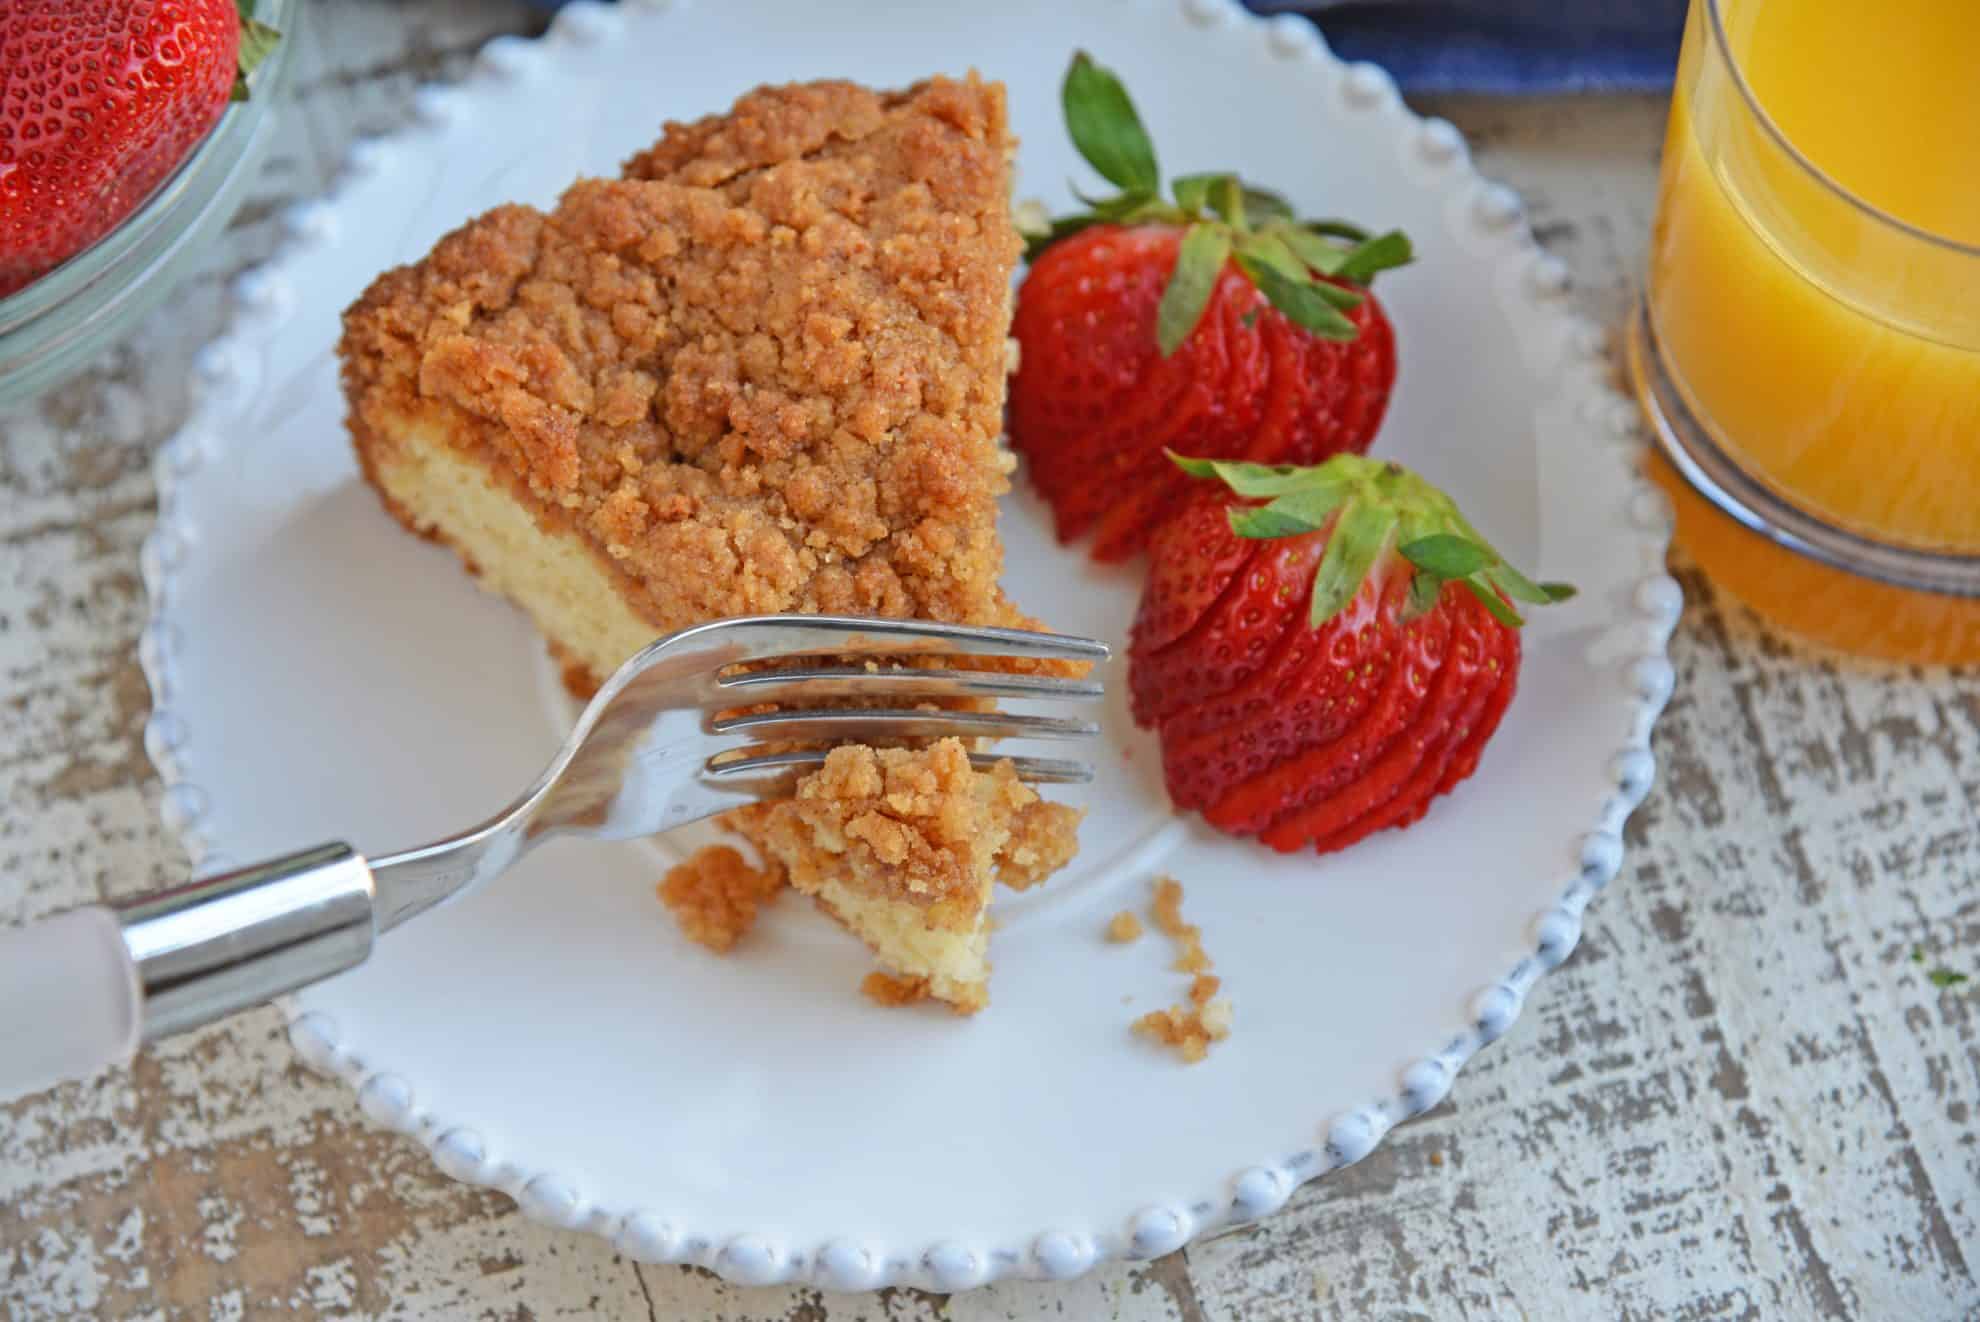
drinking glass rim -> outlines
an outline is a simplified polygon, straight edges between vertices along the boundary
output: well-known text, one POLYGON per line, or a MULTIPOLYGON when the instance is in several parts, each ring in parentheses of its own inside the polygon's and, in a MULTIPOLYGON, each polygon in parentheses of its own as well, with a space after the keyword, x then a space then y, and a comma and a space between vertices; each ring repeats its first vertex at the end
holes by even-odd
POLYGON ((1710 20, 1712 42, 1720 59, 1748 109, 1780 148, 1803 170, 1830 192, 1871 219, 1918 240, 1960 256, 1980 259, 1980 243, 1969 243, 1938 233, 1897 217, 1863 198, 1843 185, 1798 148, 1765 110, 1732 53, 1722 18, 1722 0, 1703 0, 1710 20))

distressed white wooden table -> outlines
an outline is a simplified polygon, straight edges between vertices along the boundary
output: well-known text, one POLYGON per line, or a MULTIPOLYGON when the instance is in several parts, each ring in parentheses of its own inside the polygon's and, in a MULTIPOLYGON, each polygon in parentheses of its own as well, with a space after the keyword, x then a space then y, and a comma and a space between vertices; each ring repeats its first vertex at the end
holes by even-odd
MULTIPOLYGON (((412 1143, 366 1127, 343 1090, 300 1067, 268 1011, 144 1054, 132 1070, 0 1108, 0 1314, 10 1319, 619 1318, 850 1322, 854 1319, 1759 1318, 1980 1318, 1980 1055, 1980 676, 1854 666, 1796 651, 1679 565, 1691 607, 1673 647, 1680 687, 1657 736, 1662 779, 1632 825, 1630 866, 1593 909, 1580 949, 1536 994, 1516 1030, 1467 1069, 1446 1106, 1393 1135, 1370 1159, 1306 1190, 1268 1224, 1066 1286, 1012 1284, 950 1299, 901 1291, 838 1299, 799 1289, 740 1290, 693 1270, 634 1266, 598 1241, 530 1225, 505 1197, 445 1180, 412 1143), (1966 986, 1936 987, 1926 973, 1938 964, 1976 975, 1966 986)), ((184 860, 156 819, 157 786, 141 747, 148 700, 134 650, 145 609, 136 554, 155 512, 148 457, 181 417, 188 355, 217 328, 227 278, 270 252, 282 204, 323 188, 351 137, 400 124, 417 83, 456 72, 481 40, 534 22, 508 3, 317 3, 300 52, 299 94, 255 194, 199 280, 101 367, 0 426, 0 922, 176 879, 184 860)), ((1471 134, 1481 166, 1524 192, 1540 238, 1575 269, 1590 313, 1619 322, 1646 240, 1664 105, 1655 97, 1522 103, 1443 101, 1432 107, 1471 134)))

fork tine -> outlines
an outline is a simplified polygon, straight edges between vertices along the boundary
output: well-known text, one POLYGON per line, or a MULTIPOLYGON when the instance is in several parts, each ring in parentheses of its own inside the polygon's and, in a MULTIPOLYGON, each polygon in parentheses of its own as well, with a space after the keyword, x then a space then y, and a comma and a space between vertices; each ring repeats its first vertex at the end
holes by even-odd
POLYGON ((690 636, 707 632, 706 643, 740 650, 734 661, 813 655, 943 654, 1099 661, 1109 657, 1109 648, 1098 640, 1034 631, 959 625, 928 621, 828 616, 788 615, 725 619, 673 636, 671 643, 702 642, 690 636))
POLYGON ((1089 700, 1104 697, 1104 685, 1098 680, 979 671, 915 668, 870 670, 860 667, 817 667, 746 672, 718 679, 717 686, 738 703, 813 701, 830 697, 904 698, 973 696, 1049 700, 1089 700))
POLYGON ((706 732, 716 735, 740 734, 758 741, 801 739, 859 740, 913 738, 1084 738, 1098 733, 1098 724, 1083 720, 1012 713, 856 708, 782 711, 716 718, 705 721, 706 732))
MULTIPOLYGON (((725 790, 763 795, 787 792, 794 777, 822 766, 827 756, 826 750, 805 750, 740 757, 721 754, 706 763, 701 774, 704 781, 725 790)), ((1094 778, 1091 765, 1068 759, 1037 757, 1000 758, 990 754, 974 753, 969 755, 973 769, 988 771, 1001 761, 1010 760, 1019 779, 1031 783, 1080 784, 1094 778)))

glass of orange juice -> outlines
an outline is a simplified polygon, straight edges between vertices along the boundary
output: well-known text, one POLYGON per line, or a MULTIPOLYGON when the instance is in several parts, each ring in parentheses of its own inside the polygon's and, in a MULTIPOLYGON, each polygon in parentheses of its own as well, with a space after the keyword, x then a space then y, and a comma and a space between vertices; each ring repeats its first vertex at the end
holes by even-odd
POLYGON ((1871 7, 1826 0, 1693 0, 1672 104, 1645 298, 1630 335, 1631 371, 1663 456, 1655 474, 1675 499, 1680 542, 1717 582, 1791 630, 1852 651, 1929 661, 1980 661, 1980 0, 1885 0, 1871 7))

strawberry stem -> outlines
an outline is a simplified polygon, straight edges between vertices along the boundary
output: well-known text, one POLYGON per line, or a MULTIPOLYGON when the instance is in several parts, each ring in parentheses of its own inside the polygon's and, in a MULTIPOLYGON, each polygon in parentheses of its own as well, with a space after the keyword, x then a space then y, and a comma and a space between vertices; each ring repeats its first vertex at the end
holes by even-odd
POLYGON ((1229 233, 1217 225, 1195 224, 1185 232, 1171 279, 1167 283, 1157 313, 1157 339, 1161 354, 1166 358, 1177 350, 1205 313, 1232 247, 1229 233))
POLYGON ((1084 51, 1076 51, 1062 84, 1061 99, 1068 130, 1081 156, 1104 178, 1128 194, 1153 195, 1160 186, 1160 175, 1151 141, 1123 84, 1113 72, 1099 65, 1084 51))
POLYGON ((236 72, 229 98, 232 102, 246 102, 250 95, 249 79, 253 72, 275 48, 282 34, 275 28, 254 18, 255 0, 236 0, 240 18, 240 28, 236 72))
POLYGON ((1232 258, 1273 307, 1307 331, 1328 339, 1353 340, 1357 327, 1342 312, 1360 304, 1363 296, 1343 284, 1366 287, 1378 273, 1412 260, 1409 239, 1395 231, 1376 236, 1354 224, 1332 219, 1301 221, 1290 203, 1276 192, 1248 185, 1228 171, 1180 175, 1169 183, 1173 204, 1161 198, 1161 177, 1154 146, 1120 78, 1081 50, 1073 56, 1062 84, 1061 99, 1069 134, 1080 154, 1095 171, 1122 191, 1112 198, 1091 199, 1072 189, 1087 209, 1025 230, 1027 261, 1035 261, 1048 247, 1096 223, 1157 223, 1188 227, 1190 237, 1212 231, 1221 234, 1221 252, 1207 238, 1185 241, 1164 296, 1156 333, 1163 356, 1172 355, 1199 323, 1222 263, 1232 258), (1207 273, 1203 265, 1214 254, 1219 265, 1207 273))
POLYGON ((1413 618, 1433 607, 1446 583, 1461 583, 1503 625, 1517 628, 1524 622, 1511 603, 1554 604, 1574 596, 1572 585, 1534 582, 1512 566, 1474 529, 1447 494, 1399 464, 1344 452, 1314 466, 1268 466, 1244 462, 1190 458, 1169 452, 1169 457, 1189 476, 1220 481, 1237 496, 1267 503, 1232 507, 1228 515, 1232 531, 1245 538, 1271 539, 1325 532, 1329 538, 1312 589, 1311 621, 1317 627, 1343 609, 1387 552, 1392 551, 1411 567, 1412 576, 1403 616, 1413 618))

